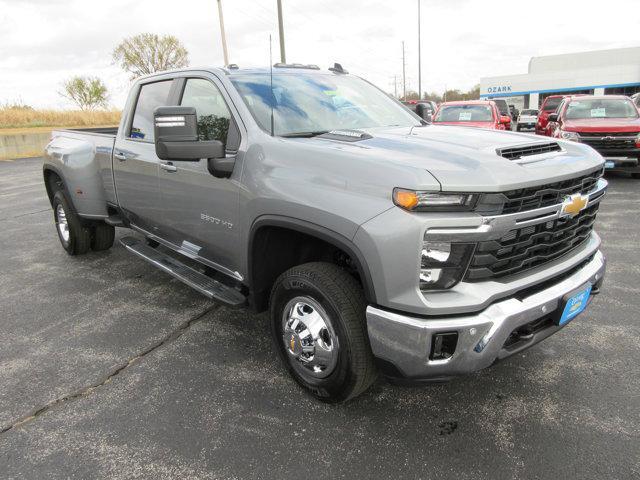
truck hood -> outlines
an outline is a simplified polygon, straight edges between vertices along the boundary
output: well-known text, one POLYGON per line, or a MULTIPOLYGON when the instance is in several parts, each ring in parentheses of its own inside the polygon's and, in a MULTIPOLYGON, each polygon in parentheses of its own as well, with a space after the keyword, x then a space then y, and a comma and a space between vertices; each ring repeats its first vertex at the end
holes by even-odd
MULTIPOLYGON (((390 162, 428 171, 440 184, 442 191, 473 192, 498 192, 550 183, 572 178, 602 166, 604 161, 598 153, 586 145, 520 133, 467 127, 427 125, 420 127, 384 127, 364 130, 372 137, 363 140, 348 142, 318 137, 310 140, 317 142, 340 144, 340 150, 347 151, 359 150, 370 159, 378 160, 378 168, 383 169, 385 164, 390 162), (539 144, 548 144, 554 142, 560 144, 563 151, 524 158, 535 161, 519 163, 500 156, 495 150, 503 148, 539 144)), ((395 185, 408 188, 420 188, 420 185, 395 185)))
POLYGON ((576 132, 604 132, 608 133, 621 132, 640 132, 640 118, 636 119, 610 118, 599 118, 597 119, 586 119, 564 120, 562 127, 562 130, 576 132))

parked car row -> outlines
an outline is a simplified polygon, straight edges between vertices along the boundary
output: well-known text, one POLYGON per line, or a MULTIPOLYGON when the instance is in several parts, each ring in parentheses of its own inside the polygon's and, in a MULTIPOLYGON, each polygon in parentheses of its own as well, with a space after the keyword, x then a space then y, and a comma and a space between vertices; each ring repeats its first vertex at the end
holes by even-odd
POLYGON ((630 97, 622 95, 588 95, 584 94, 564 95, 552 95, 545 98, 539 110, 535 109, 523 109, 521 113, 503 99, 479 100, 444 102, 434 109, 433 102, 415 102, 414 111, 427 120, 440 125, 457 125, 498 130, 511 130, 512 118, 515 123, 515 131, 532 131, 539 135, 583 143, 592 147, 606 159, 605 168, 610 171, 620 171, 629 173, 640 179, 640 92, 630 97), (417 108, 423 103, 427 105, 423 112, 428 110, 429 116, 422 115, 417 108))

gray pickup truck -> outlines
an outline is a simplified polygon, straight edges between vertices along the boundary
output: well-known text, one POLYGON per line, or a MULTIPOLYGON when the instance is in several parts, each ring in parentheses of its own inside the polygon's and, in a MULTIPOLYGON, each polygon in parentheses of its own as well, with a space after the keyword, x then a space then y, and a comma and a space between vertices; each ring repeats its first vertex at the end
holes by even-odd
POLYGON ((116 226, 131 229, 119 241, 126 249, 220 303, 270 312, 273 339, 285 366, 298 383, 323 401, 346 401, 367 389, 379 374, 406 381, 438 381, 482 369, 557 332, 585 308, 604 280, 605 261, 593 223, 606 189, 602 157, 590 147, 574 142, 463 127, 430 125, 371 84, 336 67, 324 72, 313 66, 278 65, 271 69, 187 69, 139 78, 132 87, 118 129, 57 130, 45 151, 44 178, 61 244, 71 256, 111 248, 116 226))

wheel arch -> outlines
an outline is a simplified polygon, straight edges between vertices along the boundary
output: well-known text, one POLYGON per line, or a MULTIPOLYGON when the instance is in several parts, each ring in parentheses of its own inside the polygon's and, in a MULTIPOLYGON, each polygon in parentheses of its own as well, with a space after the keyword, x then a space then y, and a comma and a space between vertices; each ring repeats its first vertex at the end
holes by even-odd
POLYGON ((375 289, 370 270, 364 256, 356 245, 351 240, 336 232, 325 227, 301 219, 276 215, 264 215, 255 220, 250 229, 248 248, 248 277, 251 294, 251 304, 259 311, 266 310, 271 285, 270 280, 274 280, 283 271, 295 265, 288 265, 276 274, 267 272, 257 267, 259 263, 260 248, 266 240, 264 233, 270 230, 277 229, 283 231, 289 231, 304 237, 330 246, 348 256, 358 274, 366 300, 370 303, 375 303, 375 289))

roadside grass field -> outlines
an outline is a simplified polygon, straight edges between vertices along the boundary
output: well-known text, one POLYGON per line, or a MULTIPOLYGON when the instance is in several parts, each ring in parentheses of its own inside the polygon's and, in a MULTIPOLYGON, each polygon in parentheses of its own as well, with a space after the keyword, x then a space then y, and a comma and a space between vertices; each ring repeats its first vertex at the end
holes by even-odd
POLYGON ((121 115, 121 111, 117 110, 97 110, 93 111, 71 110, 42 110, 27 108, 6 107, 0 109, 0 133, 9 134, 18 132, 12 129, 19 129, 21 133, 28 133, 28 129, 40 129, 44 127, 49 127, 53 128, 62 127, 83 127, 114 126, 118 125, 121 115))
POLYGON ((118 125, 121 117, 121 110, 97 110, 93 111, 71 110, 39 110, 28 107, 0 105, 0 161, 20 158, 40 156, 50 139, 51 130, 63 128, 112 127, 118 125))

